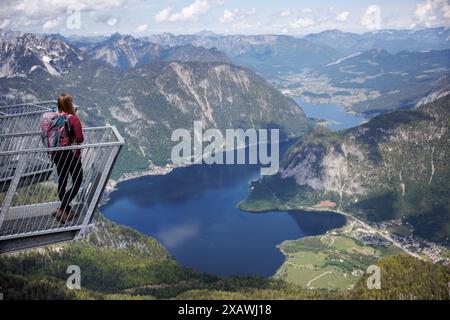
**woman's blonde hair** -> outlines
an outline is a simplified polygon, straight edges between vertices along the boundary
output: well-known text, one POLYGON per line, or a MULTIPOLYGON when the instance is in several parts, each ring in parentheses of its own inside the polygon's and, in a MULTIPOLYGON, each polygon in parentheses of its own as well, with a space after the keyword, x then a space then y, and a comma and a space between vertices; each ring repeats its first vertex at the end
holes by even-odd
POLYGON ((66 93, 62 93, 64 94, 59 95, 57 99, 58 111, 61 112, 65 112, 69 114, 75 115, 75 110, 73 106, 73 100, 72 96, 66 93))

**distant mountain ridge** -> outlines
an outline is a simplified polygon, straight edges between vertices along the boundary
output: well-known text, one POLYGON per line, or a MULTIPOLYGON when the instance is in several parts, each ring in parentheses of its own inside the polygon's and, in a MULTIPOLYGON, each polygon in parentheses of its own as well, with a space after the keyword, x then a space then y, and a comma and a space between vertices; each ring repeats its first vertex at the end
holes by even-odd
POLYGON ((282 35, 218 35, 212 34, 176 35, 168 33, 153 35, 144 38, 145 40, 162 45, 172 46, 185 45, 189 44, 209 48, 215 48, 227 54, 234 63, 248 67, 266 77, 270 77, 280 72, 293 71, 297 71, 305 67, 320 66, 340 57, 342 55, 331 48, 312 43, 304 39, 282 35))
POLYGON ((179 56, 172 51, 179 49, 191 47, 191 51, 197 48, 195 53, 199 56, 198 61, 231 61, 236 64, 248 67, 255 71, 265 75, 277 73, 271 69, 281 71, 294 70, 315 65, 322 65, 342 55, 330 48, 315 44, 303 39, 281 35, 257 35, 253 36, 239 35, 220 35, 207 32, 188 35, 175 35, 166 33, 137 38, 126 35, 115 34, 107 38, 99 39, 94 44, 91 39, 75 37, 66 39, 71 43, 86 50, 92 56, 118 55, 118 41, 127 42, 126 48, 128 56, 132 56, 132 51, 139 53, 143 50, 160 50, 162 57, 171 52, 175 56, 179 56))
POLYGON ((432 92, 446 80, 450 74, 450 49, 444 50, 412 51, 402 51, 394 54, 382 49, 369 49, 371 50, 357 52, 327 64, 321 71, 328 76, 332 84, 342 89, 363 88, 379 92, 379 98, 354 104, 351 109, 370 117, 382 113, 402 108, 402 109, 413 108, 419 101, 432 92))
POLYGON ((360 34, 348 32, 343 32, 339 30, 329 30, 305 36, 305 39, 313 43, 328 46, 340 52, 349 54, 359 51, 363 51, 378 48, 383 49, 393 54, 403 51, 441 50, 446 49, 450 49, 450 28, 438 27, 440 28, 430 28, 418 30, 382 30, 360 34))
MULTIPOLYGON (((330 30, 308 35, 302 38, 292 36, 267 34, 263 35, 222 35, 209 32, 201 32, 194 34, 177 35, 170 33, 155 34, 139 38, 132 38, 141 44, 145 43, 165 47, 173 47, 191 45, 196 47, 215 48, 223 52, 235 63, 245 65, 261 73, 269 74, 268 69, 264 67, 264 62, 281 71, 287 69, 287 63, 290 63, 290 70, 306 67, 311 68, 320 67, 327 63, 353 53, 375 49, 382 49, 394 54, 403 51, 443 50, 450 49, 450 29, 441 27, 416 30, 382 30, 360 34, 335 30, 330 30)), ((77 47, 91 50, 93 46, 110 41, 117 37, 132 37, 116 34, 109 37, 83 37, 75 36, 67 37, 66 40, 77 47)))
POLYGON ((225 54, 214 48, 209 49, 193 46, 189 44, 172 47, 162 46, 135 38, 129 35, 114 34, 109 37, 74 37, 66 38, 58 34, 49 35, 17 32, 4 29, 0 29, 0 78, 6 77, 10 78, 18 76, 24 77, 34 71, 40 69, 52 75, 58 76, 78 64, 84 59, 94 59, 104 61, 115 67, 126 69, 159 61, 206 62, 220 62, 231 63, 230 59, 225 54))
POLYGON ((171 47, 163 46, 126 35, 122 35, 115 33, 108 38, 98 43, 87 50, 87 54, 90 58, 102 60, 116 67, 124 69, 147 64, 160 60, 161 61, 204 62, 222 62, 231 63, 226 55, 214 48, 208 49, 201 47, 195 47, 189 44, 171 47))

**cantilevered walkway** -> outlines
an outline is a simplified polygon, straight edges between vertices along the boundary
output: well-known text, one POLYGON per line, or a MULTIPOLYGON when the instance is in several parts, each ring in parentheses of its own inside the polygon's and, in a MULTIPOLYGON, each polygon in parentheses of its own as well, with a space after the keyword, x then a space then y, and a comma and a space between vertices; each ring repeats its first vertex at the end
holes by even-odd
MULTIPOLYGON (((85 141, 82 145, 54 148, 45 148, 42 142, 39 125, 42 114, 55 108, 55 102, 51 101, 46 102, 0 106, 0 253, 45 245, 63 241, 79 239, 85 233, 92 222, 92 218, 116 159, 124 142, 116 128, 111 126, 84 128, 85 141), (57 193, 58 176, 50 153, 65 150, 80 150, 83 173, 81 188, 72 202, 72 208, 76 214, 74 218, 65 220, 56 219, 52 214, 60 205, 57 193)), ((68 189, 72 183, 69 177, 68 189)))

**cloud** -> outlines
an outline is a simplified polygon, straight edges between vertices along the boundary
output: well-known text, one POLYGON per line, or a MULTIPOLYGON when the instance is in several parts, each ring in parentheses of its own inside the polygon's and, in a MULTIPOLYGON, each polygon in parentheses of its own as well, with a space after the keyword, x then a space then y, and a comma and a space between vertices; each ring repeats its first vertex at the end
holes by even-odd
POLYGON ((162 231, 158 232, 157 236, 167 247, 171 248, 190 239, 194 237, 198 234, 200 227, 196 222, 191 224, 184 224, 171 228, 167 228, 162 231))
POLYGON ((106 24, 111 27, 113 27, 117 25, 118 21, 119 20, 115 17, 113 17, 109 18, 107 21, 106 19, 106 24))
POLYGON ((220 20, 220 21, 226 23, 234 21, 235 17, 236 19, 236 14, 237 14, 239 10, 237 9, 233 9, 235 10, 231 11, 225 8, 222 19, 221 17, 220 20))
MULTIPOLYGON (((225 23, 231 23, 232 30, 240 30, 249 29, 255 26, 250 20, 255 16, 259 14, 256 8, 252 8, 242 13, 239 9, 235 9, 231 10, 225 9, 223 15, 219 20, 220 22, 225 23)), ((255 23, 260 23, 259 21, 255 23)))
POLYGON ((290 22, 286 22, 283 17, 282 18, 279 11, 271 24, 272 29, 276 30, 279 32, 283 32, 282 30, 294 33, 302 33, 303 29, 309 32, 318 32, 331 29, 342 28, 343 26, 350 27, 349 21, 350 17, 350 10, 339 10, 333 7, 318 7, 313 9, 309 8, 303 8, 296 12, 292 11, 292 15, 296 14, 296 18, 290 22))
POLYGON ((381 27, 381 9, 379 6, 375 5, 371 5, 369 6, 368 6, 365 12, 361 18, 361 24, 367 28, 367 29, 372 30, 380 29, 381 27))
POLYGON ((289 9, 287 10, 281 11, 279 15, 281 17, 288 17, 292 15, 294 13, 289 9))
MULTIPOLYGON (((11 27, 15 28, 23 26, 41 26, 45 30, 51 29, 65 24, 60 23, 65 19, 68 18, 73 10, 80 10, 83 12, 103 12, 110 9, 118 8, 124 5, 125 0, 95 0, 97 1, 84 0, 2 0, 1 3, 2 8, 0 12, 0 21, 7 19, 11 21, 11 27)), ((130 0, 134 2, 139 0, 130 0)))
POLYGON ((347 11, 342 11, 342 12, 338 14, 335 18, 337 21, 343 22, 347 21, 348 18, 350 13, 347 11))
POLYGON ((0 24, 0 29, 5 28, 10 24, 10 20, 8 19, 4 19, 0 24))
POLYGON ((42 27, 43 30, 48 30, 56 28, 59 24, 61 20, 60 18, 56 18, 58 19, 49 20, 44 23, 42 27))
POLYGON ((446 0, 425 0, 427 1, 417 4, 414 14, 415 18, 417 19, 419 24, 428 27, 439 25, 450 25, 450 3, 446 0))
POLYGON ((156 22, 163 22, 168 20, 172 11, 172 9, 171 7, 167 7, 156 14, 155 17, 154 16, 156 22))
POLYGON ((300 29, 307 28, 313 25, 314 25, 314 20, 310 18, 304 17, 302 17, 291 23, 290 24, 291 27, 296 29, 300 29))
POLYGON ((146 24, 142 24, 140 25, 136 28, 135 28, 134 32, 139 33, 140 33, 144 32, 148 30, 148 25, 146 24))
POLYGON ((157 22, 162 22, 169 21, 173 22, 180 21, 196 21, 201 16, 207 13, 211 7, 208 0, 196 0, 191 4, 183 8, 178 12, 172 13, 172 8, 169 7, 162 10, 154 17, 157 22))
POLYGON ((249 16, 256 16, 258 13, 257 9, 253 7, 254 8, 252 8, 245 13, 249 16))

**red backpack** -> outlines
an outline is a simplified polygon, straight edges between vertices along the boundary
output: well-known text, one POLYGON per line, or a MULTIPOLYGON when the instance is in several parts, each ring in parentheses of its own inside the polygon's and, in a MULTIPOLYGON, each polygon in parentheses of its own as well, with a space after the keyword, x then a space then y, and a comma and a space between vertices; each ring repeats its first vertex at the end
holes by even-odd
POLYGON ((69 122, 71 115, 66 113, 52 112, 47 112, 43 114, 41 121, 41 134, 43 143, 45 147, 59 147, 68 146, 72 144, 71 133, 72 135, 71 128, 69 122))

